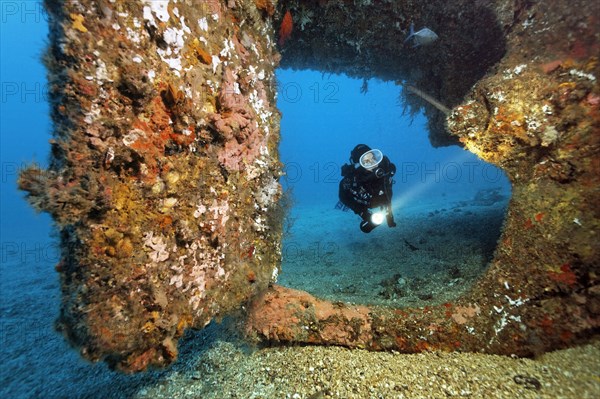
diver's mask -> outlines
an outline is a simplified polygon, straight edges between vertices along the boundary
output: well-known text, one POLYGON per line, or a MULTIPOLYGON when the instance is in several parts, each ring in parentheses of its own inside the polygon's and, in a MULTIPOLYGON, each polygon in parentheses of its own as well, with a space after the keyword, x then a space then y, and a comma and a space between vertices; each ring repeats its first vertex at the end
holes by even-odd
POLYGON ((379 165, 383 159, 383 153, 377 149, 373 149, 366 152, 360 157, 359 162, 361 166, 367 170, 371 171, 379 165))

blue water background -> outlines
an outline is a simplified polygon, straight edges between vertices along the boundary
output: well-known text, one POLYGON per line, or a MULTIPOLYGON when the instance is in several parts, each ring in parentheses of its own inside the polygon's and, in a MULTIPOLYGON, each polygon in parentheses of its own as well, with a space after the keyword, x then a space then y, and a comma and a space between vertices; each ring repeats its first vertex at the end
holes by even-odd
POLYGON ((32 161, 43 166, 47 165, 51 127, 47 97, 47 87, 46 72, 41 60, 47 41, 47 17, 40 3, 31 1, 19 2, 2 1, 0 5, 0 142, 1 175, 0 207, 2 254, 2 264, 11 256, 26 256, 25 251, 32 249, 29 257, 38 257, 31 245, 45 245, 49 242, 50 218, 46 215, 36 214, 28 204, 22 200, 23 194, 16 190, 17 172, 32 161), (15 245, 24 249, 19 248, 19 253, 14 255, 15 245))

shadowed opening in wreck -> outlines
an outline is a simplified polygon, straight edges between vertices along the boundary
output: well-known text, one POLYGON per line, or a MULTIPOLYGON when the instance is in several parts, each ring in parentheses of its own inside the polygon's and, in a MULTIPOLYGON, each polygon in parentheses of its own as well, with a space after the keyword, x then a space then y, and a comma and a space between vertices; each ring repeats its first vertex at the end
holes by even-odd
POLYGON ((452 300, 464 293, 485 270, 493 255, 502 227, 511 193, 510 183, 502 170, 480 160, 473 154, 457 146, 433 148, 428 137, 427 120, 422 114, 407 115, 403 110, 401 88, 393 82, 355 80, 343 75, 325 75, 320 72, 278 70, 278 105, 282 113, 280 151, 286 174, 282 182, 292 203, 285 221, 282 270, 279 281, 282 285, 303 290, 327 300, 400 307, 438 304, 452 300), (348 163, 350 152, 360 142, 379 149, 397 166, 394 178, 392 207, 397 227, 390 228, 384 223, 367 235, 359 230, 360 217, 352 212, 336 209, 342 164, 348 163))

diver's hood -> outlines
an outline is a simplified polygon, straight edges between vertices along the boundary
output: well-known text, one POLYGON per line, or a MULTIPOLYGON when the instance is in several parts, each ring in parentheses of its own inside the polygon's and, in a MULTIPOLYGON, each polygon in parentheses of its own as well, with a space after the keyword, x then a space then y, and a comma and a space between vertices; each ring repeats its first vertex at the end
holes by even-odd
POLYGON ((365 144, 357 144, 351 152, 350 158, 351 162, 355 164, 359 162, 360 157, 365 153, 371 150, 371 148, 365 144))
POLYGON ((361 166, 368 170, 371 170, 378 166, 383 159, 383 155, 381 151, 377 149, 373 149, 366 152, 360 157, 359 162, 361 166))

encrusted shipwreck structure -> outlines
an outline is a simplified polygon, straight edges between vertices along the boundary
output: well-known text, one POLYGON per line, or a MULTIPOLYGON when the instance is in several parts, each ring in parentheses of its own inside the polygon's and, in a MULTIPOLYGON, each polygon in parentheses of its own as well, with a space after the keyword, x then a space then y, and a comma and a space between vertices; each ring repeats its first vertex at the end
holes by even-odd
POLYGON ((279 116, 275 108, 274 69, 279 59, 267 13, 249 2, 230 8, 223 2, 173 1, 47 1, 50 18, 51 43, 46 59, 49 69, 54 134, 51 167, 46 171, 31 169, 24 172, 19 181, 34 206, 50 213, 60 227, 63 258, 57 266, 62 281, 63 301, 59 323, 70 341, 90 360, 105 358, 110 364, 132 371, 168 364, 177 356, 176 341, 187 327, 201 328, 212 320, 223 316, 264 289, 277 276, 280 256, 279 163, 278 158, 279 116))
POLYGON ((249 302, 247 333, 264 341, 299 342, 415 352, 436 349, 526 355, 574 344, 592 336, 600 326, 600 269, 598 188, 600 184, 600 65, 600 13, 594 1, 491 1, 279 0, 156 0, 148 1, 94 0, 48 1, 51 38, 46 59, 52 91, 52 114, 55 126, 50 167, 44 171, 31 168, 22 173, 19 183, 34 206, 51 214, 60 229, 63 258, 56 267, 62 279, 63 302, 58 325, 89 360, 103 359, 122 370, 137 371, 168 364, 177 357, 176 345, 185 328, 200 328, 249 302), (458 144, 507 171, 514 188, 504 231, 489 269, 469 293, 452 303, 423 308, 387 309, 320 301, 308 294, 273 285, 279 271, 282 210, 279 204, 279 116, 275 106, 275 69, 277 65, 393 80, 406 87, 401 96, 412 112, 424 111, 429 120, 430 139, 434 145, 458 144), (418 48, 404 42, 411 23, 435 30, 440 40, 418 48), (432 97, 452 110, 448 114, 424 100, 432 97))

